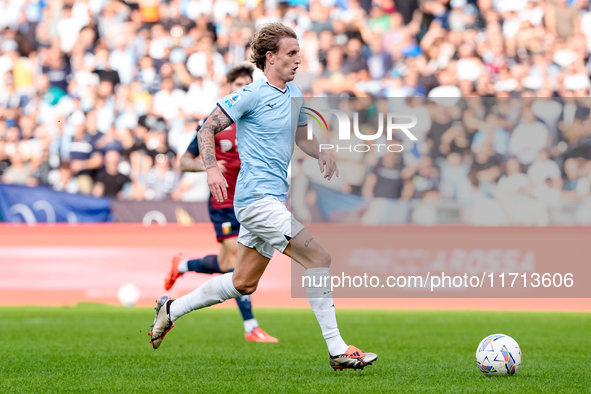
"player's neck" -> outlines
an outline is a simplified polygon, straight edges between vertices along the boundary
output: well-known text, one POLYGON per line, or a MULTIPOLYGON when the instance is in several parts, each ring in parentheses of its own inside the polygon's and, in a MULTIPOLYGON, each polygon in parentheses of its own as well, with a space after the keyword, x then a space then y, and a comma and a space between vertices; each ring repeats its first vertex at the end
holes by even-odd
POLYGON ((286 81, 285 81, 276 74, 273 70, 269 70, 264 73, 265 76, 270 84, 280 89, 281 90, 285 90, 286 86, 286 81))

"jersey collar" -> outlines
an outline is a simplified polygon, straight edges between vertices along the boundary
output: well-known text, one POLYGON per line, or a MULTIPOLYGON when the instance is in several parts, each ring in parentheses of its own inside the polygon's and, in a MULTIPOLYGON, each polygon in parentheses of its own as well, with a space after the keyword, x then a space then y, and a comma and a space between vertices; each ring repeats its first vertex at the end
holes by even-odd
POLYGON ((266 84, 284 94, 287 92, 287 82, 286 84, 286 88, 283 90, 274 85, 270 83, 265 75, 264 75, 261 77, 265 80, 266 84))

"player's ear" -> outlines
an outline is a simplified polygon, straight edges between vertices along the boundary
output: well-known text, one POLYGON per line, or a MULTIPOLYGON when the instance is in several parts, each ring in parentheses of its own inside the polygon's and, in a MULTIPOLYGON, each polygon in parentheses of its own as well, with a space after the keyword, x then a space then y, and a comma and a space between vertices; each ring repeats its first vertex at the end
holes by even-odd
POLYGON ((272 65, 274 64, 274 55, 271 51, 267 51, 266 54, 267 61, 272 65))

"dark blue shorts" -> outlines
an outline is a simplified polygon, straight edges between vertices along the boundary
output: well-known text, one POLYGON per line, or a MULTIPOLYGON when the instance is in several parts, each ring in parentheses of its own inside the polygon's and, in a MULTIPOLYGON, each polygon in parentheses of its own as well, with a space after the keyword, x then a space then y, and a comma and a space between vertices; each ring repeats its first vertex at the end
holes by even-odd
POLYGON ((240 225, 235 215, 233 207, 217 209, 213 208, 210 201, 209 203, 209 215, 215 229, 217 241, 221 242, 227 238, 239 236, 240 225))

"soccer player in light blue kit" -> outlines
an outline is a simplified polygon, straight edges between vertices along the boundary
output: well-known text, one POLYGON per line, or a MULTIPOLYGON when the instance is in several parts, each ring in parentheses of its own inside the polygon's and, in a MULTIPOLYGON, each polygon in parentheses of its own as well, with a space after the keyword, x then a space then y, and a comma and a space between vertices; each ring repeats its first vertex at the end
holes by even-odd
POLYGON ((301 59, 296 35, 292 29, 280 23, 270 23, 262 27, 252 39, 252 62, 264 72, 264 77, 223 98, 198 133, 199 145, 208 176, 208 184, 214 198, 221 202, 227 198, 227 182, 219 170, 215 156, 214 135, 235 122, 241 163, 234 199, 235 214, 240 224, 238 259, 235 271, 211 279, 193 292, 175 300, 170 300, 165 295, 157 301, 156 314, 150 335, 153 348, 158 348, 176 320, 189 312, 216 304, 254 292, 261 277, 276 248, 306 268, 305 275, 313 279, 306 289, 308 299, 318 321, 328 348, 330 364, 334 370, 361 369, 375 361, 378 356, 346 344, 339 333, 330 285, 321 279, 329 275, 330 255, 292 216, 284 204, 288 192, 287 171, 295 143, 307 154, 318 159, 320 170, 329 181, 338 171, 336 164, 326 153, 320 153, 317 139, 307 140, 307 118, 303 110, 304 101, 300 89, 288 82, 293 80, 301 59), (322 286, 314 287, 319 282, 322 286))

